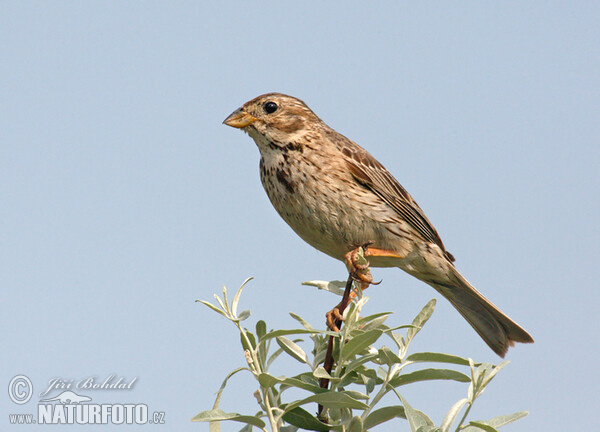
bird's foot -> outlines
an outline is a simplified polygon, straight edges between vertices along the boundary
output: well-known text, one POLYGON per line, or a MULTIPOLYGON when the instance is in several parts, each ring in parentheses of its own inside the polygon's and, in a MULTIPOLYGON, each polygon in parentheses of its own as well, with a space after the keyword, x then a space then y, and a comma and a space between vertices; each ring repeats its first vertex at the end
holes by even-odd
POLYGON ((340 332, 339 326, 344 320, 343 316, 338 305, 330 311, 326 313, 326 324, 329 329, 335 332, 340 332))
POLYGON ((346 253, 344 256, 347 267, 351 276, 360 283, 360 288, 364 290, 372 284, 376 285, 381 282, 373 282, 373 278, 370 271, 369 265, 369 261, 364 257, 368 255, 367 248, 374 242, 370 241, 359 247, 346 253))

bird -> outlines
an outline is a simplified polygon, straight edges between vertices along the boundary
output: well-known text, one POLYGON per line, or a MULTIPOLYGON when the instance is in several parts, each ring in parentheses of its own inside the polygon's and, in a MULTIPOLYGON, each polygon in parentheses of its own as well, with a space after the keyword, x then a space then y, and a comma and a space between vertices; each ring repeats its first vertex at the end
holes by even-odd
POLYGON ((373 281, 369 272, 357 262, 357 251, 363 249, 371 267, 397 267, 431 286, 447 299, 497 355, 504 357, 509 347, 516 342, 533 343, 530 334, 493 304, 473 287, 456 268, 453 255, 447 251, 436 229, 413 198, 381 163, 359 145, 334 130, 324 122, 300 99, 280 93, 267 93, 248 101, 228 116, 222 123, 246 132, 254 141, 260 153, 259 167, 261 182, 272 205, 285 222, 308 244, 329 256, 346 263, 352 274, 366 286, 373 281))

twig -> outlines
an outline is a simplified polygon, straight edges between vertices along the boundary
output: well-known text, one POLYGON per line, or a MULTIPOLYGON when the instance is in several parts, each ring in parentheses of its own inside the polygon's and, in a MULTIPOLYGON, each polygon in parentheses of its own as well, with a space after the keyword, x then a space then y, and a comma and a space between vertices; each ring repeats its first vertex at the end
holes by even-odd
MULTIPOLYGON (((336 308, 339 312, 340 317, 351 300, 350 294, 352 290, 353 281, 355 281, 350 273, 346 284, 344 294, 340 303, 336 308)), ((334 336, 329 337, 327 352, 324 361, 324 368, 327 373, 330 374, 333 368, 334 362, 333 354, 334 336)), ((323 405, 318 405, 318 418, 322 421, 326 423, 328 419, 326 415, 322 417, 324 409, 323 405)), ((328 389, 329 378, 320 378, 319 383, 321 388, 328 389)), ((340 329, 342 325, 342 320, 339 319, 335 321, 336 328, 340 329)))

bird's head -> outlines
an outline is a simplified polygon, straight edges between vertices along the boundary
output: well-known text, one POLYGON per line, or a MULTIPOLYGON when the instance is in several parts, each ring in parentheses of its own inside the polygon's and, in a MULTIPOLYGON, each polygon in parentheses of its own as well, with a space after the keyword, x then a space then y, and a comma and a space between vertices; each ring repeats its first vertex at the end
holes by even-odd
POLYGON ((241 107, 228 116, 223 123, 229 126, 242 129, 258 142, 262 138, 266 139, 276 145, 282 145, 297 140, 308 133, 317 126, 322 124, 321 120, 308 108, 304 102, 296 98, 279 93, 269 93, 257 97, 247 102, 241 107))

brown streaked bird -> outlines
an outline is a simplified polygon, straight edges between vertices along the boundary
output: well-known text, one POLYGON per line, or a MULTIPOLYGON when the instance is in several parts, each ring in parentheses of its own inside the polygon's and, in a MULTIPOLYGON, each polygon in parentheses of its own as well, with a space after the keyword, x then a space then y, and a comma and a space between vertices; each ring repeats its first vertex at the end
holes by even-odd
POLYGON ((350 270, 367 285, 371 280, 367 273, 356 265, 354 254, 358 247, 369 244, 365 253, 372 267, 398 267, 434 288, 450 302, 490 347, 494 352, 503 357, 514 342, 530 343, 534 341, 526 331, 502 312, 474 288, 458 271, 453 264, 454 258, 446 249, 437 231, 416 202, 383 165, 360 146, 326 125, 302 100, 279 93, 268 93, 249 101, 225 119, 224 124, 241 129, 250 135, 258 146, 261 155, 260 170, 261 181, 271 202, 279 214, 302 239, 320 251, 347 264, 350 270))

